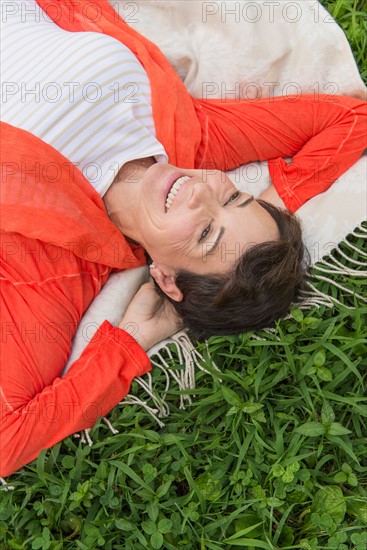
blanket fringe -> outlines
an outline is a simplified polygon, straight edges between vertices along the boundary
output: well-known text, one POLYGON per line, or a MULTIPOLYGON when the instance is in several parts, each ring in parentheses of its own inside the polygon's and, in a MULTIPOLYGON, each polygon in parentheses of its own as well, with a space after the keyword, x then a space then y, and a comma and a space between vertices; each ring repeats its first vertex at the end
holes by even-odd
POLYGON ((5 491, 15 490, 14 486, 8 484, 6 480, 4 478, 0 477, 0 490, 5 491))
MULTIPOLYGON (((159 344, 150 350, 149 354, 151 358, 152 365, 158 368, 164 373, 166 382, 163 394, 159 396, 156 395, 153 388, 153 380, 150 372, 146 376, 135 379, 141 388, 145 390, 154 403, 155 408, 149 407, 146 402, 130 394, 120 403, 121 405, 130 404, 138 404, 142 406, 158 424, 161 428, 165 426, 164 422, 159 419, 167 417, 170 413, 170 408, 165 398, 172 381, 176 383, 180 391, 194 389, 195 387, 195 370, 198 369, 206 372, 206 368, 200 363, 204 363, 204 358, 195 348, 184 329, 175 334, 170 338, 159 344), (174 344, 176 348, 179 363, 183 368, 179 370, 174 369, 169 365, 168 360, 175 361, 169 345, 174 344), (166 352, 168 359, 163 356, 162 351, 166 352)), ((185 405, 192 403, 192 398, 189 394, 181 393, 179 409, 185 409, 185 405)), ((213 362, 214 369, 219 370, 213 362)))
POLYGON ((148 413, 157 423, 161 428, 165 426, 164 422, 161 421, 157 415, 159 409, 155 409, 151 407, 144 401, 131 394, 128 394, 124 399, 123 401, 118 404, 122 405, 135 404, 142 406, 148 413))
POLYGON ((81 431, 81 432, 73 434, 73 437, 78 438, 80 438, 81 443, 85 444, 86 443, 90 446, 94 445, 90 435, 91 428, 87 428, 87 429, 81 431))
MULTIPOLYGON (((167 417, 170 413, 170 409, 165 397, 173 381, 181 392, 195 389, 195 373, 196 369, 206 372, 204 357, 195 348, 186 331, 182 330, 171 337, 153 347, 149 352, 153 366, 161 370, 164 374, 166 383, 162 395, 157 395, 153 386, 153 379, 151 373, 135 379, 140 387, 152 401, 153 407, 149 405, 146 401, 131 394, 127 395, 120 405, 141 405, 154 420, 160 428, 166 426, 161 419, 167 417), (172 343, 176 348, 180 369, 172 368, 170 362, 177 364, 177 359, 173 358, 172 343)), ((312 272, 308 275, 307 288, 300 293, 300 298, 293 304, 301 310, 324 306, 330 309, 337 304, 349 309, 355 308, 344 304, 337 298, 321 291, 314 285, 319 281, 324 281, 333 286, 336 290, 353 296, 362 302, 367 303, 367 298, 348 288, 343 283, 343 278, 347 277, 362 278, 367 278, 367 253, 353 245, 347 238, 326 255, 312 268, 312 272), (342 264, 341 259, 347 260, 348 265, 342 264), (349 256, 342 248, 349 250, 349 256)), ((361 224, 349 235, 366 240, 367 236, 367 228, 361 224)), ((186 405, 192 403, 193 394, 181 393, 179 408, 184 410, 186 405)), ((89 429, 82 432, 81 441, 92 445, 89 429)), ((275 328, 266 328, 261 332, 278 337, 275 328)), ((113 434, 118 432, 107 419, 102 418, 113 434)), ((250 338, 258 340, 265 340, 266 336, 253 333, 250 338)), ((211 367, 220 372, 215 364, 211 362, 211 367)), ((283 319, 291 319, 291 313, 283 319)))
MULTIPOLYGON (((355 306, 349 306, 338 299, 317 289, 314 284, 317 281, 323 281, 328 283, 336 289, 353 296, 362 302, 367 303, 367 298, 354 291, 342 284, 344 277, 367 278, 367 253, 359 249, 349 241, 347 236, 343 241, 321 259, 313 268, 313 272, 309 274, 307 283, 308 288, 300 293, 300 299, 294 304, 301 309, 307 309, 311 307, 319 307, 324 306, 331 308, 337 304, 342 306, 347 309, 352 310, 355 306), (344 265, 337 256, 347 261, 350 265, 344 265), (345 247, 351 251, 349 255, 341 249, 345 247), (318 273, 326 273, 328 277, 318 273), (330 275, 336 277, 331 279, 330 275), (356 265, 360 269, 355 269, 356 265), (352 254, 358 257, 352 257, 352 254), (336 280, 337 277, 341 279, 336 280)), ((367 228, 361 224, 349 234, 357 238, 367 239, 367 228)))

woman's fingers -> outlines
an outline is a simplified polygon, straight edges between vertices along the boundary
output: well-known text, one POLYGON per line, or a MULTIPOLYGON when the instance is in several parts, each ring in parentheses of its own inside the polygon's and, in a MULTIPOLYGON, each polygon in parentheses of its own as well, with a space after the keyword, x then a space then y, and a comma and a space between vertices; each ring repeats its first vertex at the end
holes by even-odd
POLYGON ((182 328, 182 322, 171 303, 165 298, 158 294, 156 290, 153 282, 144 283, 132 300, 122 320, 118 326, 126 331, 126 327, 135 326, 134 337, 145 350, 162 340, 170 336, 182 328))

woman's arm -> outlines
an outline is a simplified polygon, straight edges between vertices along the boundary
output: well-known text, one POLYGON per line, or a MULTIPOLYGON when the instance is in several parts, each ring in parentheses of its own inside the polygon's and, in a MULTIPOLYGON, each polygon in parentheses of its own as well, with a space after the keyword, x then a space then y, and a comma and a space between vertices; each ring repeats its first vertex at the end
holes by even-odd
POLYGON ((281 157, 268 162, 270 177, 279 195, 290 211, 294 212, 312 197, 327 190, 340 176, 358 160, 367 146, 367 103, 353 98, 345 97, 335 97, 335 101, 331 104, 322 100, 322 95, 319 103, 313 101, 306 111, 304 116, 309 118, 305 122, 305 129, 312 132, 311 136, 294 156, 289 164, 281 157))
POLYGON ((270 178, 278 194, 288 209, 293 212, 312 197, 324 191, 360 157, 367 145, 367 103, 359 99, 343 96, 304 95, 296 96, 268 98, 250 101, 194 100, 198 116, 205 131, 196 161, 198 166, 228 170, 255 160, 268 160, 270 178), (287 164, 283 159, 291 156, 291 163, 287 164))
POLYGON ((286 209, 287 208, 284 202, 279 195, 275 188, 273 184, 272 184, 264 190, 257 198, 268 202, 280 208, 286 209))
POLYGON ((108 413, 128 392, 133 379, 151 370, 150 360, 142 348, 130 334, 105 321, 98 329, 78 360, 74 362, 66 375, 62 378, 58 377, 30 400, 23 404, 20 395, 17 403, 14 397, 9 399, 6 387, 2 386, 0 395, 1 407, 0 442, 0 476, 7 476, 37 457, 41 450, 51 446, 73 433, 93 426, 98 418, 108 413))
POLYGON ((158 295, 152 282, 143 285, 132 300, 118 328, 105 321, 98 329, 78 360, 73 363, 65 376, 57 378, 25 404, 16 403, 8 400, 6 386, 1 388, 0 396, 2 417, 0 431, 0 476, 7 476, 38 456, 41 450, 49 447, 71 434, 93 426, 98 418, 108 413, 128 392, 133 379, 151 370, 150 361, 145 351, 158 342, 176 332, 182 326, 179 318, 167 300, 158 295))

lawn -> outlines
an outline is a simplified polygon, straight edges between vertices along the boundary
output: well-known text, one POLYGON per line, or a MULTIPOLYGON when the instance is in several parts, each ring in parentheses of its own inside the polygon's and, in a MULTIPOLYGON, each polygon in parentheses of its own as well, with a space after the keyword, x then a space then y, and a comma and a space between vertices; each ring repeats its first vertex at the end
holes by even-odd
MULTIPOLYGON (((180 391, 175 383, 167 390, 166 399, 170 412, 162 429, 142 406, 131 404, 116 407, 108 417, 119 432, 114 436, 102 420, 89 432, 94 444, 90 447, 72 436, 40 455, 33 463, 7 479, 14 489, 0 492, 0 549, 78 549, 131 550, 160 549, 174 550, 267 549, 298 549, 366 550, 367 544, 367 375, 367 304, 354 296, 355 292, 366 298, 367 277, 340 275, 338 281, 352 293, 316 279, 314 285, 337 298, 340 303, 333 308, 293 309, 289 319, 281 321, 273 332, 247 333, 237 337, 214 338, 197 346, 204 359, 196 375, 196 390, 186 390, 185 410, 180 409, 180 391)), ((324 0, 324 4, 344 29, 352 46, 361 73, 367 82, 367 8, 365 0, 324 0)), ((361 229, 348 238, 353 247, 342 246, 347 255, 366 264, 366 234, 361 229)), ((164 371, 156 368, 153 374, 153 386, 157 394, 164 395, 166 379, 164 371)), ((163 354, 171 370, 180 370, 173 348, 171 356, 163 354)), ((130 393, 142 397, 142 389, 135 380, 130 393)))

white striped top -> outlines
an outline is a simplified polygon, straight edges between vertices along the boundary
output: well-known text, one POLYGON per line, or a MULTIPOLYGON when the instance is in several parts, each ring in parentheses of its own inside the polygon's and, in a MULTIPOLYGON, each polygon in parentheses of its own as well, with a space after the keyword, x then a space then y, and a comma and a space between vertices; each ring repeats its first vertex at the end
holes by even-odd
POLYGON ((106 192, 122 165, 131 160, 152 156, 159 162, 169 162, 163 146, 156 140, 151 105, 151 96, 149 80, 141 64, 128 48, 112 37, 92 32, 70 32, 59 28, 33 0, 2 1, 2 16, 1 119, 17 127, 27 130, 51 145, 79 168, 102 197, 106 192))

